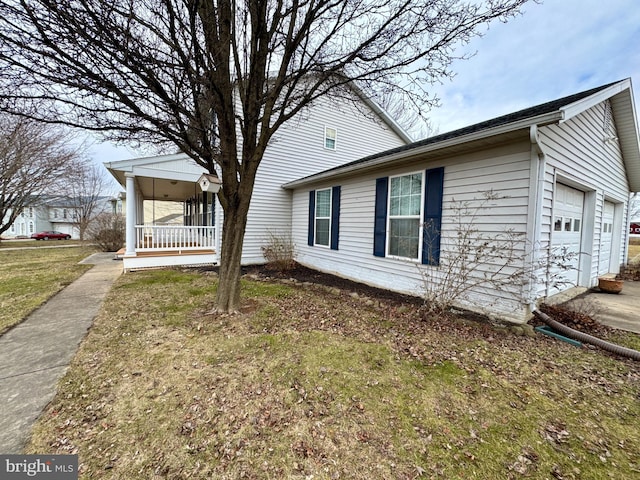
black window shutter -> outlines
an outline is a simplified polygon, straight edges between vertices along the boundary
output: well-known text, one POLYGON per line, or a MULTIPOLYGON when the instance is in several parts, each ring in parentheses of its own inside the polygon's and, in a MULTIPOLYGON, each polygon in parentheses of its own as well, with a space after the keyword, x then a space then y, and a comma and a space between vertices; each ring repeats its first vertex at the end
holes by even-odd
POLYGON ((374 223, 374 247, 373 256, 384 257, 386 252, 386 235, 387 213, 388 177, 376 178, 375 210, 374 223))
POLYGON ((338 250, 339 236, 339 228, 340 206, 341 186, 335 186, 332 188, 331 213, 331 231, 330 248, 334 250, 338 250))
POLYGON ((308 228, 308 245, 313 247, 314 243, 315 217, 315 190, 309 191, 309 205, 308 228))
POLYGON ((422 264, 439 266, 441 239, 442 211, 443 185, 444 177, 444 167, 432 169, 427 169, 425 177, 424 214, 423 249, 422 250, 422 264))

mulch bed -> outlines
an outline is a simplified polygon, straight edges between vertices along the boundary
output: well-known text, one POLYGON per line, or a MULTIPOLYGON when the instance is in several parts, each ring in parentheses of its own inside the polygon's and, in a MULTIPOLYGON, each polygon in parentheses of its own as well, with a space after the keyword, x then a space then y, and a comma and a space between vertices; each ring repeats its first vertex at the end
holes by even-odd
POLYGON ((613 329, 600 323, 588 315, 583 313, 577 312, 568 308, 558 305, 547 305, 545 304, 540 307, 540 310, 548 315, 553 319, 566 326, 579 331, 585 333, 598 337, 607 337, 612 333, 613 329))
POLYGON ((280 280, 288 280, 292 279, 298 282, 302 283, 306 282, 329 287, 337 288, 344 291, 354 292, 361 296, 364 296, 396 304, 422 304, 423 300, 418 297, 399 293, 388 290, 375 287, 327 273, 322 272, 308 268, 297 263, 294 268, 282 271, 270 269, 266 266, 251 266, 243 267, 242 273, 255 275, 265 280, 271 279, 280 280))
MULTIPOLYGON (((331 274, 322 272, 297 264, 293 268, 283 271, 269 268, 264 265, 245 266, 241 269, 243 274, 253 276, 265 281, 273 280, 280 281, 294 280, 300 283, 310 283, 338 289, 347 292, 353 292, 361 296, 375 299, 394 305, 414 305, 419 309, 423 304, 423 299, 418 297, 399 293, 375 287, 347 279, 331 274)), ((562 306, 554 306, 543 304, 539 309, 559 322, 573 329, 602 338, 607 338, 614 330, 598 322, 588 315, 562 306)), ((489 325, 493 323, 487 317, 471 312, 457 311, 456 316, 470 320, 474 323, 489 325)), ((542 323, 534 317, 529 323, 534 326, 542 325, 542 323)))

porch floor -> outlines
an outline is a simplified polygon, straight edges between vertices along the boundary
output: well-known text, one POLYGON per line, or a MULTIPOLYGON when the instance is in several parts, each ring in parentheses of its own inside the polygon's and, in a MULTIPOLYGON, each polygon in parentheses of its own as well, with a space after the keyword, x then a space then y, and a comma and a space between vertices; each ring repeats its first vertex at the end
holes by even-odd
MULTIPOLYGON (((173 256, 196 255, 206 255, 215 254, 215 250, 211 249, 202 249, 200 250, 177 251, 173 250, 153 251, 136 252, 136 257, 152 257, 173 256)), ((124 258, 125 256, 126 250, 125 246, 116 252, 115 255, 118 258, 124 258)))
POLYGON ((216 252, 212 249, 205 249, 180 251, 176 250, 146 251, 138 251, 135 256, 125 256, 126 248, 121 248, 116 254, 116 258, 123 259, 123 268, 125 272, 142 269, 176 266, 188 267, 193 266, 214 265, 217 263, 216 252))

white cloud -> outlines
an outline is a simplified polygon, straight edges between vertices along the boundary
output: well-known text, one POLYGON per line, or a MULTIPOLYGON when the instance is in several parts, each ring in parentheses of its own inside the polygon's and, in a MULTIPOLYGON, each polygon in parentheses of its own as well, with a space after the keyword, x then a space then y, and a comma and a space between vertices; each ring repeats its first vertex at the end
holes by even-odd
POLYGON ((431 112, 431 120, 441 133, 614 81, 630 77, 636 86, 640 85, 640 10, 636 0, 547 0, 542 4, 529 3, 525 8, 525 14, 505 24, 499 23, 493 24, 487 33, 467 46, 464 51, 478 51, 472 59, 455 63, 456 78, 434 90, 441 99, 442 107, 431 112))

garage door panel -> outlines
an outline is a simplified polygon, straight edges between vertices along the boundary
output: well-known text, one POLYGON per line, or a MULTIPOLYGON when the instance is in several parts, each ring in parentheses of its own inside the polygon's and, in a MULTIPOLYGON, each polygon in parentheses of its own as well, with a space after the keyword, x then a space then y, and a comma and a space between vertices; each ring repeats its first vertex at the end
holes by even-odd
POLYGON ((613 237, 613 223, 615 207, 613 203, 604 201, 603 212, 601 226, 600 247, 598 269, 598 274, 601 275, 609 273, 610 269, 613 237))
POLYGON ((560 291, 578 284, 582 231, 583 225, 584 193, 568 186, 557 183, 556 187, 553 206, 554 218, 552 238, 552 253, 562 265, 552 265, 554 277, 566 281, 555 289, 560 291))

